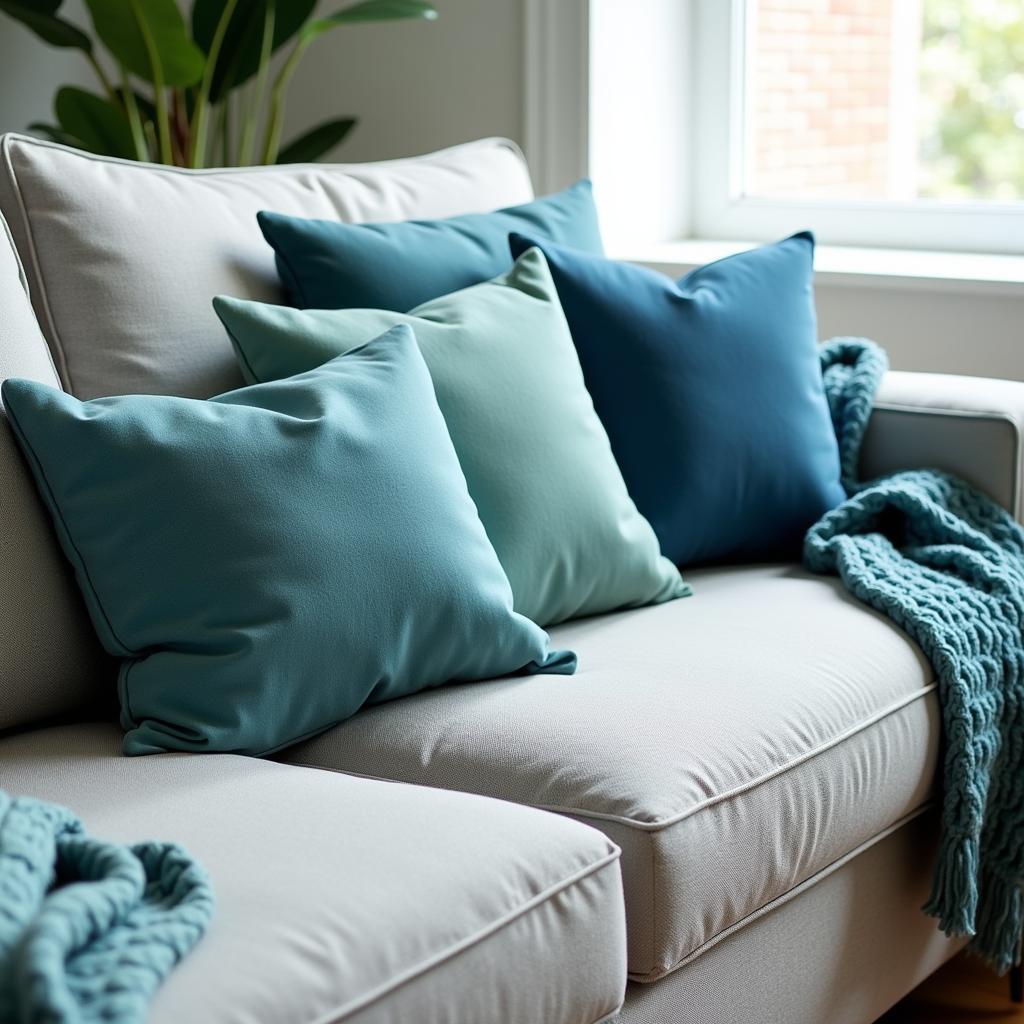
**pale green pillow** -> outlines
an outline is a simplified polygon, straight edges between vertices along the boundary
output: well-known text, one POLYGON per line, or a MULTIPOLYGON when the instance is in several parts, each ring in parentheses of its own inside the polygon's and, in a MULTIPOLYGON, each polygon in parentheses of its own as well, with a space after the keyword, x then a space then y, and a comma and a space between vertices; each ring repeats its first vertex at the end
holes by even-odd
POLYGON ((662 556, 653 530, 633 504, 583 381, 581 368, 544 256, 537 248, 524 254, 508 274, 428 302, 405 314, 376 310, 299 310, 222 297, 214 305, 228 330, 250 382, 281 379, 311 369, 401 323, 412 326, 431 374, 438 400, 483 524, 511 583, 516 611, 541 624, 666 600, 690 593, 675 567, 662 556))

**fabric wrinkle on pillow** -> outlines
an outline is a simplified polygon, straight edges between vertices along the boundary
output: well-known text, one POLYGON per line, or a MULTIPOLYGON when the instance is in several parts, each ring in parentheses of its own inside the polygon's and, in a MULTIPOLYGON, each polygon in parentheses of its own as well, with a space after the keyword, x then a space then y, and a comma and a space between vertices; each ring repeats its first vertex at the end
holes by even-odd
POLYGON ((121 396, 84 402, 34 381, 6 380, 2 391, 9 418, 50 512, 104 648, 122 659, 119 682, 126 754, 173 750, 267 754, 347 719, 361 707, 452 681, 469 681, 526 672, 572 673, 575 655, 550 651, 544 630, 513 611, 510 587, 470 497, 422 356, 408 326, 400 326, 307 373, 201 400, 156 396, 121 396))
POLYGON ((400 322, 413 328, 432 377, 436 395, 485 528, 511 583, 517 611, 541 625, 675 598, 690 593, 675 567, 662 556, 654 532, 632 502, 584 383, 580 366, 545 259, 538 249, 523 255, 508 274, 431 301, 406 314, 375 310, 300 310, 219 296, 214 305, 233 341, 247 380, 271 380, 312 368, 400 322))
POLYGON ((805 231, 775 244, 743 252, 692 271, 677 282, 648 268, 595 256, 524 235, 509 237, 513 256, 538 246, 545 252, 593 400, 634 502, 654 527, 665 555, 681 566, 725 560, 796 558, 806 529, 846 497, 840 481, 838 448, 823 387, 818 353, 813 288, 813 236, 805 231))
POLYGON ((258 213, 258 221, 267 243, 274 249, 277 267, 291 303, 299 308, 376 308, 405 312, 429 300, 493 278, 511 267, 507 238, 510 231, 521 231, 598 254, 604 253, 590 181, 585 178, 561 192, 485 214, 468 214, 443 219, 353 224, 336 221, 300 218, 267 211, 258 213))

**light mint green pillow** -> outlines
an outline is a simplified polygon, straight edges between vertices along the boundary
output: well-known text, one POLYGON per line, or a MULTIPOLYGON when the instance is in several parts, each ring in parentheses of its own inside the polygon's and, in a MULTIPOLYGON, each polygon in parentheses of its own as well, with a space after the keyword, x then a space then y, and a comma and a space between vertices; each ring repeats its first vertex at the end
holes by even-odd
POLYGON ((431 375, 439 403, 483 524, 511 583, 516 611, 543 625, 577 617, 667 600, 690 593, 675 567, 662 556, 653 530, 633 504, 584 384, 580 364, 543 254, 537 248, 524 254, 506 275, 428 302, 405 314, 376 310, 301 310, 221 297, 214 304, 235 345, 246 377, 257 383, 302 373, 362 344, 398 323, 412 326, 431 375))

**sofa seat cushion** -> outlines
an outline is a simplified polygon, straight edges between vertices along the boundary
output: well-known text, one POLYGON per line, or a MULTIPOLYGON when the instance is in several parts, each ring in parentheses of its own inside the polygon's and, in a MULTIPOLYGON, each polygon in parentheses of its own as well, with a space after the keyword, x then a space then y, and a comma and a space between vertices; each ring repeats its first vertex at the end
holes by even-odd
POLYGON ((149 1024, 252 1022, 462 1022, 591 1024, 618 1010, 625 986, 625 940, 618 852, 605 836, 575 822, 499 801, 364 780, 231 755, 172 754, 132 759, 120 757, 120 730, 107 724, 55 728, 10 738, 0 743, 0 788, 62 803, 76 811, 95 835, 127 842, 151 838, 181 841, 211 873, 217 901, 211 929, 156 993, 149 1024))
POLYGON ((294 763, 328 766, 341 771, 467 790, 562 812, 599 827, 623 849, 630 973, 636 980, 654 980, 677 967, 756 914, 915 812, 931 798, 940 722, 930 668, 918 648, 888 621, 849 598, 838 583, 786 565, 694 571, 692 599, 566 624, 552 631, 552 642, 578 651, 580 669, 575 677, 498 680, 426 694, 373 709, 282 755, 294 763))

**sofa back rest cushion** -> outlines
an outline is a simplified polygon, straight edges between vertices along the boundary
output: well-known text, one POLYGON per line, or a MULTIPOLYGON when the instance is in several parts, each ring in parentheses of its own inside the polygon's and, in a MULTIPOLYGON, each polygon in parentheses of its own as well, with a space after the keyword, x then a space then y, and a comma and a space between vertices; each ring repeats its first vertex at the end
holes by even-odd
POLYGON ((36 311, 65 389, 82 399, 125 393, 166 394, 205 398, 241 386, 242 379, 230 345, 210 303, 216 293, 279 303, 283 300, 272 251, 262 237, 255 215, 261 210, 354 222, 436 218, 489 210, 528 201, 534 196, 525 162, 513 144, 501 139, 482 140, 421 157, 372 164, 319 165, 192 171, 100 157, 21 135, 5 135, 0 143, 0 210, 6 215, 25 264, 36 311))
MULTIPOLYGON (((115 672, 104 659, 73 578, 72 572, 60 549, 29 472, 16 445, 5 415, 0 409, 0 731, 81 709, 91 702, 105 703, 114 699, 115 672)), ((56 387, 60 385, 28 298, 24 277, 5 222, 0 216, 0 379, 14 376, 34 379, 56 387)))

